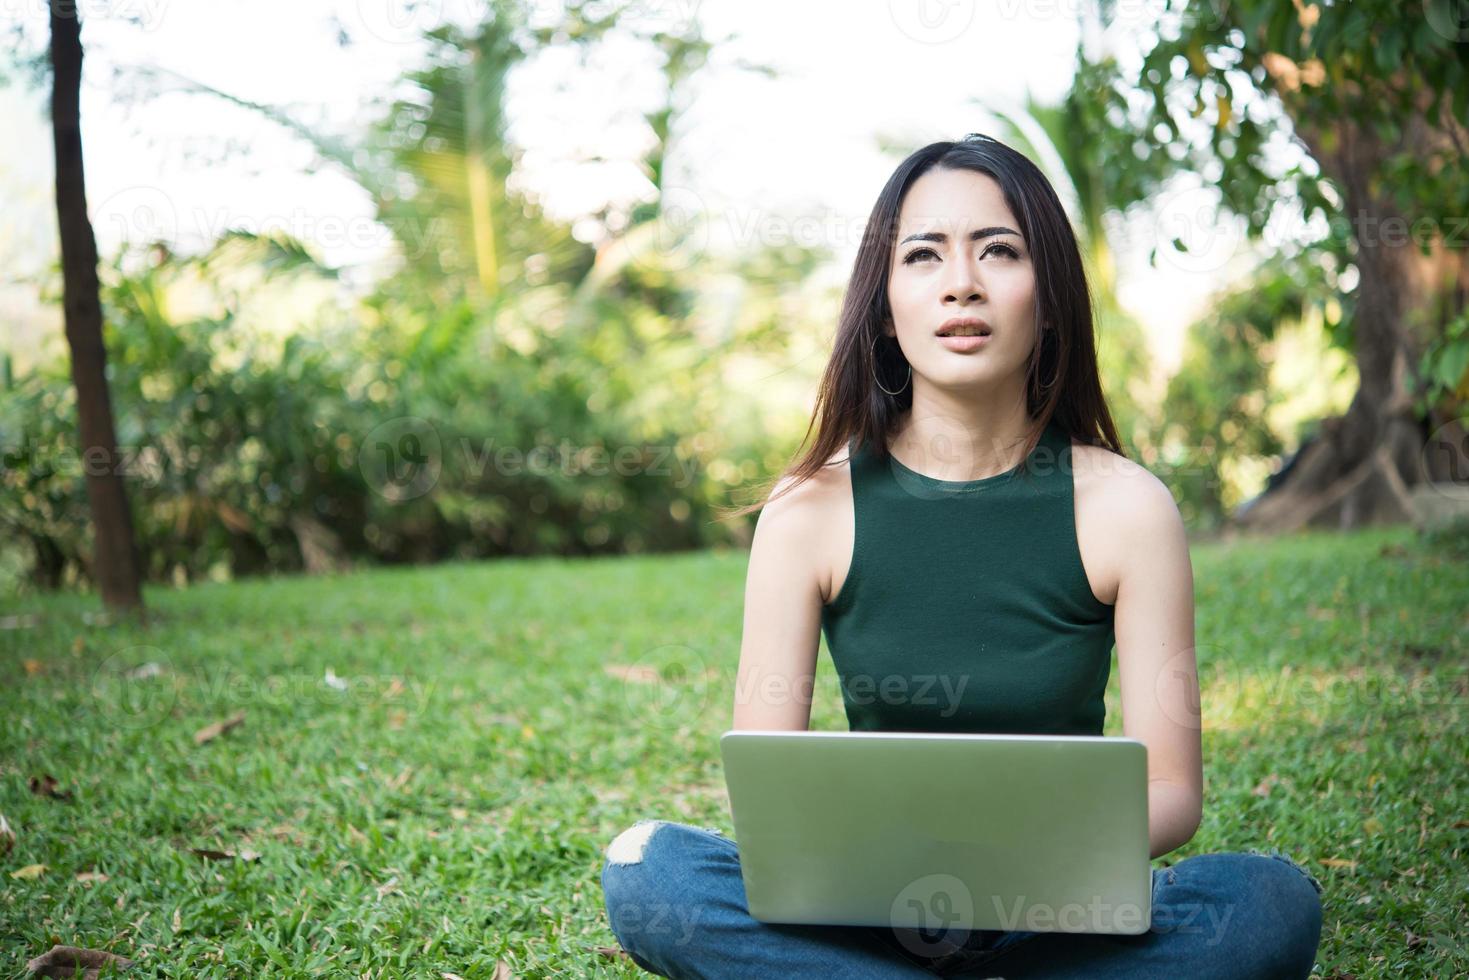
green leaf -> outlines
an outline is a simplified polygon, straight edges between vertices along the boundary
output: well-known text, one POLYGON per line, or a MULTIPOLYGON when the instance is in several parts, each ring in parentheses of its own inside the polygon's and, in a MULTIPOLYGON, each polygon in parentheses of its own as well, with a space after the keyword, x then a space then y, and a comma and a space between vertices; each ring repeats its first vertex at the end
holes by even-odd
POLYGON ((1452 390, 1457 388, 1469 367, 1469 339, 1459 339, 1443 350, 1439 356, 1436 374, 1437 380, 1446 388, 1452 390))
POLYGON ((1258 32, 1265 20, 1271 13, 1273 8, 1271 4, 1263 3, 1258 3, 1244 15, 1242 27, 1246 37, 1245 48, 1254 47, 1258 39, 1258 32))
POLYGON ((1263 4, 1271 12, 1267 38, 1267 43, 1271 49, 1282 52, 1293 59, 1297 59, 1300 47, 1299 43, 1300 31, 1294 8, 1290 3, 1263 4))
POLYGON ((1381 36, 1374 50, 1375 61, 1379 69, 1390 74, 1398 69, 1401 63, 1401 57, 1404 41, 1404 36, 1401 31, 1393 30, 1381 36))
POLYGON ((1429 18, 1425 16, 1419 22, 1413 37, 1412 51, 1421 58, 1438 45, 1441 37, 1431 24, 1429 18))

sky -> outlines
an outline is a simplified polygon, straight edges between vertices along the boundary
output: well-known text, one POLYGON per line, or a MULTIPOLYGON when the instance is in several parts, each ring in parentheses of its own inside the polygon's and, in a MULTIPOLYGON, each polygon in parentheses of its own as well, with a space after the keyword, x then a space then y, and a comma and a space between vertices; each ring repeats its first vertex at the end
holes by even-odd
MULTIPOLYGON (((998 129, 991 111, 1025 99, 1057 100, 1069 86, 1083 0, 848 0, 839 4, 736 0, 633 0, 631 16, 659 26, 696 15, 718 45, 674 142, 668 184, 681 199, 711 214, 711 234, 734 244, 785 234, 829 244, 844 276, 874 198, 902 155, 928 142, 998 129), (742 62, 777 69, 776 80, 740 68, 742 62)), ((150 68, 192 79, 243 99, 281 107, 309 125, 348 135, 363 128, 421 53, 420 31, 442 20, 472 22, 484 12, 483 0, 314 0, 80 0, 86 53, 82 111, 89 208, 103 254, 129 239, 160 234, 185 249, 199 247, 226 228, 285 229, 307 242, 330 264, 366 271, 390 248, 390 235, 374 221, 369 200, 346 176, 317 162, 310 147, 258 114, 209 97, 138 85, 139 73, 150 68)), ((507 104, 511 140, 526 152, 519 179, 552 215, 574 223, 609 201, 635 202, 651 189, 635 165, 648 137, 639 114, 660 97, 645 51, 629 41, 581 67, 554 52, 513 74, 507 104)), ((50 142, 44 95, 13 84, 0 90, 0 127, 21 150, 0 157, 0 321, 11 325, 12 341, 59 327, 55 305, 41 302, 31 279, 56 257, 50 142)), ((1146 267, 1146 251, 1156 241, 1161 219, 1120 229, 1121 300, 1143 323, 1162 371, 1175 364, 1184 329, 1220 284, 1224 260, 1146 267)), ((10 0, 1 16, 21 21, 33 46, 46 40, 46 0, 10 0)), ((1151 19, 1163 0, 1118 0, 1119 19, 1108 36, 1123 39, 1151 19)), ((533 20, 554 22, 557 3, 530 0, 533 20)))

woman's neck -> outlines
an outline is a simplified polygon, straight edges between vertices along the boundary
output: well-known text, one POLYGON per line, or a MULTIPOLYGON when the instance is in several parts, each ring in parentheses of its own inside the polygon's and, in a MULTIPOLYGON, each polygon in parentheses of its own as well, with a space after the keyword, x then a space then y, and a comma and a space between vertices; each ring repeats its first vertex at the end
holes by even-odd
POLYGON ((1023 461, 1025 448, 1037 424, 1025 409, 1023 398, 996 403, 991 399, 955 398, 945 393, 921 393, 915 384, 913 407, 902 416, 889 440, 889 450, 907 467, 935 479, 961 481, 984 479, 1010 471, 1023 461))

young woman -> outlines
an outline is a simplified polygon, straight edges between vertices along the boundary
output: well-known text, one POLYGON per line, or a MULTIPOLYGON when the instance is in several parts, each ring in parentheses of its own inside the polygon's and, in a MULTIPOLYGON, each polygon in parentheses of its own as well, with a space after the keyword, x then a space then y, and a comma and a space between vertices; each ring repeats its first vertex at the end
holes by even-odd
MULTIPOLYGON (((761 503, 750 555, 733 729, 807 729, 820 632, 824 628, 852 730, 1102 734, 1105 688, 1116 643, 1124 734, 1148 746, 1150 851, 1155 858, 1188 843, 1201 820, 1202 776, 1192 578, 1184 528, 1168 488, 1122 452, 1099 382, 1090 295, 1075 237, 1051 185, 1028 158, 992 138, 975 135, 920 148, 898 167, 872 209, 815 409, 816 439, 761 503)), ((919 977, 928 976, 1305 978, 1311 972, 1321 929, 1320 883, 1279 851, 1201 854, 1153 871, 1152 929, 1142 935, 965 930, 938 937, 905 929, 764 924, 747 914, 737 844, 715 829, 645 819, 619 835, 608 847, 601 878, 611 929, 639 967, 670 978, 919 977)))

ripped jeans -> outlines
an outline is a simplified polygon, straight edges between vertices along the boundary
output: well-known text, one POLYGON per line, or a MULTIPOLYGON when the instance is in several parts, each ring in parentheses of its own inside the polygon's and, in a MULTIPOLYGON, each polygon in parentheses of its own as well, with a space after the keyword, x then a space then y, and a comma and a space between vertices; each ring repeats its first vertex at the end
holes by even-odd
POLYGON ((762 923, 748 914, 737 844, 716 829, 660 820, 643 820, 624 831, 607 847, 601 880, 611 930, 634 963, 646 971, 675 980, 761 980, 765 978, 923 978, 931 976, 1029 978, 1226 978, 1232 980, 1292 980, 1310 976, 1322 926, 1321 884, 1282 852, 1225 852, 1196 855, 1152 871, 1152 922, 1149 931, 1137 935, 952 929, 941 935, 907 928, 762 923))

